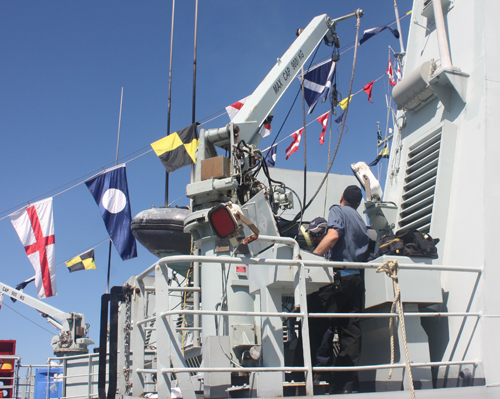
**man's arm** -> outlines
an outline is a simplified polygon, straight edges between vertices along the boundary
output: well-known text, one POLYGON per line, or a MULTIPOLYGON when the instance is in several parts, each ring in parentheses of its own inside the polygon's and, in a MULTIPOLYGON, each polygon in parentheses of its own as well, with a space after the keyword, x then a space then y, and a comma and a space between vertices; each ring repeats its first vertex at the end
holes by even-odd
POLYGON ((339 234, 338 233, 335 229, 332 228, 328 229, 328 230, 326 235, 316 248, 313 253, 317 255, 323 255, 327 253, 337 242, 339 238, 339 234))

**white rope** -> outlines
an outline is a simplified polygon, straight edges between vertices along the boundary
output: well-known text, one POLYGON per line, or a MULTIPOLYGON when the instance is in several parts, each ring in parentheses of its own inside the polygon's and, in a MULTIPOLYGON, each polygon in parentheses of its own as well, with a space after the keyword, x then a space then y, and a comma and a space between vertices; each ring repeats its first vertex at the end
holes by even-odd
MULTIPOLYGON (((408 375, 412 398, 415 399, 415 393, 408 351, 406 334, 403 311, 400 294, 400 288, 398 280, 398 264, 396 260, 388 260, 378 267, 376 271, 377 273, 384 272, 392 279, 395 296, 391 308, 391 313, 394 313, 397 304, 397 307, 403 341, 408 375)), ((390 341, 391 343, 391 365, 394 364, 395 350, 394 345, 395 347, 394 328, 393 317, 391 317, 389 323, 389 328, 391 335, 390 341)), ((391 379, 393 370, 391 367, 388 378, 391 379)))

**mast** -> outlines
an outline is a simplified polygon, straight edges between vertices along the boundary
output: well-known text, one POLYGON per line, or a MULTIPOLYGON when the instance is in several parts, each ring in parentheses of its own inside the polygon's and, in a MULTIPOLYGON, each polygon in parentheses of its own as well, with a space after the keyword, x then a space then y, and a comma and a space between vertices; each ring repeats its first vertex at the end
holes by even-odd
MULTIPOLYGON (((402 32, 401 27, 399 14, 397 2, 398 1, 394 0, 395 17, 396 17, 397 26, 399 34, 400 49, 400 53, 403 54, 405 53, 404 42, 403 43, 402 32)), ((403 56, 402 55, 400 60, 402 61, 403 56)))
MULTIPOLYGON (((120 107, 119 114, 119 120, 118 124, 117 141, 116 153, 115 162, 115 167, 118 163, 120 134, 121 126, 122 105, 123 101, 123 88, 122 86, 121 91, 120 107)), ((109 294, 110 276, 111 261, 112 255, 112 241, 110 238, 109 245, 108 265, 107 276, 107 283, 106 294, 109 294)))
MULTIPOLYGON (((172 9, 171 32, 170 50, 169 71, 169 83, 168 96, 167 131, 167 135, 171 134, 170 133, 171 104, 172 80, 173 49, 174 27, 175 4, 175 0, 172 0, 172 9)), ((169 174, 167 170, 165 181, 165 196, 164 200, 165 206, 168 206, 169 181, 169 174)))
MULTIPOLYGON (((194 26, 195 24, 194 37, 194 45, 193 68, 193 89, 192 110, 192 124, 196 124, 196 79, 197 57, 197 36, 198 14, 198 0, 196 0, 195 13, 195 19, 194 26)), ((191 174, 190 179, 191 183, 194 182, 194 163, 191 166, 191 174)), ((192 200, 191 203, 192 206, 192 200)))

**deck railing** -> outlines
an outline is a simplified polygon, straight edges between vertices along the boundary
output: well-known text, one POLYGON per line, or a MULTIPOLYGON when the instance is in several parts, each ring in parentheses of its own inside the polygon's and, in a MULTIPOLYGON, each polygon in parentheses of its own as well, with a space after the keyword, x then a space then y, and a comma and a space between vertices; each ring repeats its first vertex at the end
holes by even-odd
MULTIPOLYGON (((185 399, 195 399, 195 394, 187 378, 182 379, 188 384, 184 387, 179 377, 184 373, 232 372, 241 371, 250 372, 290 372, 294 371, 305 372, 306 379, 305 384, 307 395, 313 395, 313 372, 364 370, 374 370, 394 368, 406 368, 407 364, 403 363, 348 367, 313 367, 310 353, 308 323, 308 318, 388 318, 398 316, 393 313, 314 313, 308 314, 306 301, 305 268, 316 267, 370 269, 377 269, 382 263, 336 262, 298 259, 299 250, 296 241, 285 238, 260 236, 261 240, 293 246, 293 259, 288 260, 280 259, 238 258, 227 256, 174 256, 161 259, 137 277, 139 282, 155 271, 156 302, 164 304, 171 292, 200 292, 200 287, 170 287, 167 282, 166 266, 182 262, 211 263, 260 266, 264 265, 279 266, 296 266, 299 277, 294 284, 299 284, 301 312, 274 312, 195 310, 182 309, 159 312, 153 317, 136 321, 136 326, 144 332, 156 328, 158 341, 158 369, 150 369, 138 366, 134 368, 134 375, 157 374, 157 390, 160 397, 168 397, 171 393, 169 373, 176 373, 185 399), (182 357, 182 350, 169 347, 169 345, 161 345, 161 338, 175 340, 173 331, 159 332, 159 327, 146 327, 147 323, 156 320, 156 326, 172 326, 167 322, 172 315, 193 315, 197 317, 204 315, 302 318, 302 330, 304 366, 300 367, 285 366, 261 367, 245 367, 241 368, 229 367, 199 367, 195 369, 185 366, 182 357), (172 367, 161 365, 160 356, 164 356, 168 359, 177 357, 178 363, 172 367), (159 289, 163 292, 158 296, 159 289)), ((412 264, 398 263, 398 269, 467 272, 482 273, 483 267, 451 266, 428 264, 412 264)), ((403 317, 482 317, 482 312, 405 312, 403 317)), ((456 361, 411 363, 411 368, 470 364, 476 367, 481 361, 477 359, 456 361)), ((183 330, 200 331, 201 327, 172 327, 172 330, 183 330)))
MULTIPOLYGON (((158 309, 165 309, 164 303, 168 303, 170 294, 176 292, 191 292, 199 294, 201 290, 200 286, 190 287, 173 287, 169 285, 167 266, 182 262, 205 263, 218 263, 261 266, 266 265, 286 267, 295 266, 299 277, 294 283, 300 294, 300 311, 292 313, 288 312, 225 311, 218 310, 180 309, 157 312, 156 316, 134 321, 134 331, 130 351, 133 356, 133 364, 131 368, 133 391, 134 397, 151 390, 152 384, 144 379, 145 374, 153 374, 156 378, 156 389, 159 397, 169 398, 172 392, 172 386, 170 374, 175 373, 184 399, 195 399, 196 395, 188 373, 226 373, 240 371, 251 373, 256 372, 304 372, 306 377, 305 385, 306 395, 313 395, 313 372, 380 370, 392 368, 406 369, 407 363, 369 365, 349 367, 313 367, 310 353, 308 323, 309 318, 384 318, 397 317, 394 313, 307 313, 305 268, 319 267, 338 268, 377 269, 381 263, 357 263, 305 260, 298 259, 299 250, 296 241, 286 238, 262 236, 258 239, 292 246, 294 259, 287 260, 279 259, 239 258, 224 256, 175 256, 161 259, 136 277, 142 291, 155 291, 157 304, 161 303, 163 307, 158 309), (187 367, 184 361, 182 350, 173 331, 185 331, 200 332, 199 321, 192 327, 175 327, 170 318, 174 315, 193 315, 198 318, 204 315, 225 316, 244 316, 274 318, 302 318, 302 330, 304 366, 299 367, 287 366, 283 364, 270 367, 187 367), (147 351, 144 346, 144 338, 152 329, 157 331, 157 349, 147 351), (156 359, 156 368, 144 368, 145 357, 156 359), (145 280, 151 273, 155 273, 155 284, 148 286, 145 280), (147 326, 155 320, 155 327, 147 326), (174 365, 170 367, 170 358, 174 365)), ((98 354, 91 354, 49 359, 62 362, 57 366, 46 365, 36 366, 17 366, 13 386, 16 398, 30 399, 34 395, 33 386, 29 381, 25 384, 19 383, 18 375, 21 367, 40 368, 63 367, 64 372, 62 376, 63 392, 61 399, 94 398, 98 397, 96 368, 98 354), (67 375, 70 368, 74 370, 72 365, 80 360, 86 364, 78 374, 67 375), (81 383, 85 385, 83 389, 73 388, 81 383)), ((483 267, 448 266, 429 264, 409 264, 399 263, 399 270, 431 270, 482 273, 483 267)), ((475 317, 479 319, 484 315, 480 312, 404 312, 404 318, 421 317, 475 317)), ((412 368, 440 366, 469 365, 476 367, 482 362, 478 358, 457 361, 423 362, 410 364, 412 368)))

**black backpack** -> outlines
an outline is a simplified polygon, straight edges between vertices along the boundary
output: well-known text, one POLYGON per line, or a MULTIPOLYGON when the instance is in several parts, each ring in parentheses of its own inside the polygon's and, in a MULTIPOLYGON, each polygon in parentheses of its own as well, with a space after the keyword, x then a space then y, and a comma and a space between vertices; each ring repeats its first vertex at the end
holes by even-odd
POLYGON ((438 239, 434 239, 428 234, 424 234, 416 230, 405 230, 396 232, 394 235, 386 235, 382 236, 379 242, 379 247, 378 252, 370 257, 371 260, 384 255, 396 255, 412 257, 426 257, 436 259, 438 256, 436 245, 440 240, 438 239))

